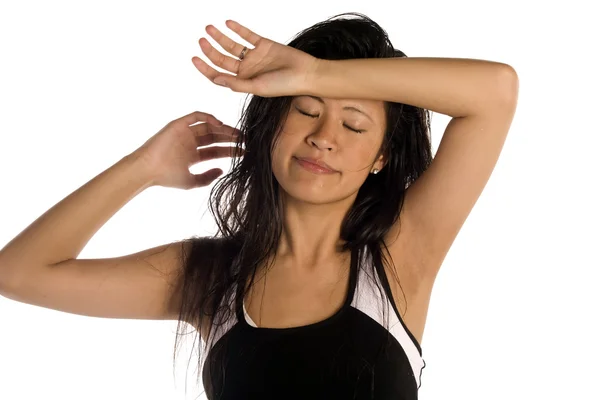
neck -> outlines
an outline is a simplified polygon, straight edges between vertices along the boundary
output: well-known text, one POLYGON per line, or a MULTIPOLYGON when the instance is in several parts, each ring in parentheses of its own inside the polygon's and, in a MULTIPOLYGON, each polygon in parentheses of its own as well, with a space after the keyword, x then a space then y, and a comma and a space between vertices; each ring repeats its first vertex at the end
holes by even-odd
POLYGON ((339 267, 339 260, 347 256, 346 252, 341 252, 340 247, 345 243, 340 238, 340 231, 342 222, 353 203, 355 196, 334 203, 320 204, 313 204, 297 200, 289 196, 284 196, 282 201, 283 215, 283 228, 278 247, 276 257, 285 268, 302 272, 314 272, 328 265, 339 267))

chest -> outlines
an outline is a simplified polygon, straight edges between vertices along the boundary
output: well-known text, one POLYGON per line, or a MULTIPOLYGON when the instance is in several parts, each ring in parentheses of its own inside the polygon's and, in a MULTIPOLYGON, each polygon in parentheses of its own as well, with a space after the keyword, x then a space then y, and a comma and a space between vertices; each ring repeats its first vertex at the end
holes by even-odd
POLYGON ((203 371, 203 380, 208 398, 231 399, 247 398, 250 392, 254 398, 304 399, 417 399, 417 382, 410 363, 399 343, 395 341, 385 342, 385 330, 363 313, 347 313, 334 324, 323 326, 309 331, 289 332, 284 334, 264 332, 256 335, 246 328, 234 329, 211 349, 203 371))
MULTIPOLYGON (((325 320, 337 313, 344 304, 350 291, 350 261, 346 260, 335 267, 331 265, 315 268, 315 274, 300 274, 275 268, 262 274, 257 274, 257 279, 244 299, 244 306, 249 317, 258 327, 277 328, 288 328, 308 325, 325 320)), ((411 314, 406 313, 409 300, 405 295, 415 292, 406 287, 410 282, 404 282, 400 273, 401 287, 393 273, 386 268, 385 272, 392 296, 391 300, 400 313, 404 314, 403 319, 412 318, 408 329, 420 332, 418 317, 419 313, 414 309, 411 314)), ((410 306, 418 307, 414 302, 410 306)))
MULTIPOLYGON (((349 290, 350 260, 338 264, 336 269, 332 264, 316 269, 314 273, 306 274, 297 273, 273 266, 269 271, 264 269, 257 272, 254 283, 247 282, 248 292, 244 299, 244 306, 249 317, 258 327, 275 328, 288 328, 308 325, 323 321, 336 314, 344 304, 349 290)), ((407 267, 408 260, 393 260, 397 270, 392 272, 385 268, 385 275, 391 291, 393 304, 397 309, 408 329, 421 344, 428 309, 430 290, 414 288, 409 275, 402 272, 407 267)), ((202 335, 205 340, 209 325, 202 328, 202 335)))
POLYGON ((349 273, 350 267, 349 262, 337 266, 329 265, 317 268, 311 273, 300 273, 273 266, 270 270, 257 275, 257 279, 250 288, 244 300, 244 305, 249 316, 258 327, 281 328, 286 328, 309 325, 327 319, 336 313, 344 305, 349 287, 349 273))

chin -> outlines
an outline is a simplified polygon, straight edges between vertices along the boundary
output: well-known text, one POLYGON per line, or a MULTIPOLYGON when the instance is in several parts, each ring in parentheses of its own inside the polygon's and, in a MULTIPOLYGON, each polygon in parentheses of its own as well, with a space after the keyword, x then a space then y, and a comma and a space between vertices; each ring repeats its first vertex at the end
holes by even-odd
POLYGON ((329 204, 342 201, 352 195, 352 191, 348 193, 341 191, 341 187, 335 182, 329 185, 323 180, 303 180, 301 181, 288 179, 284 182, 278 179, 280 194, 291 199, 293 201, 316 205, 320 205, 329 204))
POLYGON ((282 183, 282 181, 278 179, 281 194, 287 197, 293 198, 294 200, 313 204, 320 204, 329 203, 336 200, 338 196, 326 185, 322 182, 316 181, 306 181, 308 180, 301 181, 295 180, 292 182, 288 180, 282 183))

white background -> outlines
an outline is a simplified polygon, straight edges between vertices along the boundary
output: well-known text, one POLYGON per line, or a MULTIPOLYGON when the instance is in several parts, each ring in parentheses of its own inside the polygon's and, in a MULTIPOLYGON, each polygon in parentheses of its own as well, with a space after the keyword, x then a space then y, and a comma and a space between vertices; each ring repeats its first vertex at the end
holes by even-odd
MULTIPOLYGON (((3 2, 0 7, 0 200, 0 246, 4 245, 50 207, 133 150, 169 122, 195 110, 206 111, 235 126, 245 96, 211 84, 190 62, 194 55, 205 58, 197 43, 208 23, 236 36, 224 26, 224 20, 233 18, 263 36, 285 44, 301 29, 339 13, 359 10, 386 28, 394 45, 410 56, 488 59, 513 65, 520 78, 519 106, 499 162, 487 186, 447 256, 435 284, 422 346, 427 366, 423 372, 420 399, 600 399, 597 383, 600 354, 598 319, 599 211, 598 121, 598 24, 590 2, 535 2, 421 1, 309 1, 270 3, 259 1, 207 2, 203 1, 39 1, 3 2)), ((189 348, 180 354, 176 378, 171 374, 175 322, 101 319, 74 315, 0 298, 0 399, 14 400, 42 398, 81 399, 194 399, 203 389, 194 387, 194 362, 190 365, 187 396, 183 391, 189 348)), ((208 188, 188 191, 152 187, 129 202, 96 234, 79 256, 86 259, 118 256, 194 235, 208 235, 215 229, 206 207, 208 188)), ((450 117, 434 113, 432 129, 434 152, 450 117)), ((192 168, 199 172, 216 166, 229 170, 229 158, 192 168)))

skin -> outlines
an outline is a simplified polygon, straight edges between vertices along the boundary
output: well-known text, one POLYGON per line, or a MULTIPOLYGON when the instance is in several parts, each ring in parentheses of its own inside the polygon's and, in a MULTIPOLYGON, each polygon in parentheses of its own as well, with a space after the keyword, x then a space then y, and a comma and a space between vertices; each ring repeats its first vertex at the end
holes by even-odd
POLYGON ((323 103, 309 96, 295 96, 272 155, 273 172, 280 185, 284 216, 283 231, 278 247, 277 264, 283 265, 285 269, 299 273, 339 267, 340 254, 335 248, 340 242, 340 228, 345 215, 351 207, 361 186, 374 169, 381 170, 384 166, 383 156, 376 156, 383 141, 386 121, 383 101, 323 98, 323 103), (332 174, 315 174, 304 169, 294 160, 293 156, 320 159, 339 172, 332 174), (352 110, 343 110, 347 105, 363 110, 368 115, 352 110), (348 128, 365 131, 359 134, 348 128), (319 117, 314 118, 304 115, 300 112, 319 117))

